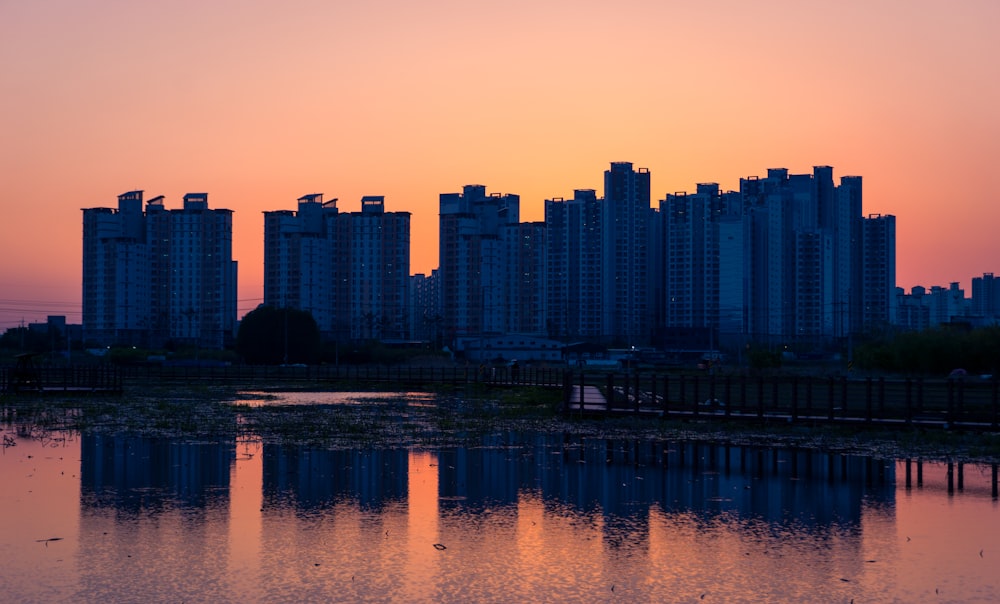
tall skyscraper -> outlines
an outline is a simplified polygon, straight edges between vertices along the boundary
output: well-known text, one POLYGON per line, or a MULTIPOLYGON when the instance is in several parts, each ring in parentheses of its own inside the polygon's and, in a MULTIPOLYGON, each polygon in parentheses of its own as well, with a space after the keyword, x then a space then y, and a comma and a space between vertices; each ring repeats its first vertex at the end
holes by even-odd
POLYGON ((486 188, 481 185, 466 185, 461 193, 440 194, 439 235, 439 273, 441 284, 443 327, 445 340, 454 346, 460 339, 503 333, 506 327, 504 294, 506 286, 508 260, 503 239, 506 228, 519 223, 519 195, 486 194, 486 188))
POLYGON ((364 196, 361 201, 361 212, 343 213, 337 219, 337 270, 336 321, 339 326, 338 332, 347 335, 353 340, 400 340, 409 338, 409 320, 410 212, 384 212, 384 196, 364 196))
POLYGON ((118 209, 106 208, 83 209, 83 265, 82 318, 85 342, 105 347, 117 343, 132 345, 148 346, 152 317, 149 306, 152 291, 149 247, 146 243, 146 233, 142 208, 143 191, 131 191, 118 196, 118 209))
POLYGON ((647 343, 650 339, 651 294, 650 281, 649 224, 653 215, 650 202, 650 172, 644 168, 633 170, 632 163, 616 161, 605 173, 604 181, 605 189, 602 220, 603 260, 603 334, 620 345, 637 345, 647 343))
POLYGON ((83 325, 85 341, 98 345, 125 344, 159 347, 169 342, 219 349, 231 343, 235 334, 237 265, 232 259, 232 210, 209 210, 207 193, 185 194, 183 209, 165 210, 162 196, 150 200, 144 213, 142 207, 143 191, 132 191, 120 195, 118 209, 96 208, 83 210, 83 325))
POLYGON ((503 254, 506 260, 506 275, 503 280, 502 309, 504 316, 501 332, 536 335, 545 335, 545 287, 546 281, 545 260, 547 228, 544 222, 524 222, 505 226, 503 233, 503 240, 506 249, 503 254))
POLYGON ((742 230, 739 226, 742 204, 738 192, 720 193, 717 183, 698 184, 696 194, 669 194, 660 203, 660 221, 662 225, 662 244, 656 248, 662 255, 660 278, 663 292, 657 322, 664 330, 667 340, 676 339, 680 333, 686 333, 689 340, 698 339, 701 348, 716 348, 723 326, 730 332, 740 333, 743 322, 742 277, 742 230))
POLYGON ((556 198, 545 201, 545 221, 547 228, 546 263, 546 332, 549 337, 562 339, 597 338, 603 335, 602 291, 603 285, 602 225, 603 199, 598 199, 594 190, 575 190, 573 199, 556 198))
POLYGON ((411 338, 424 341, 432 342, 437 346, 442 346, 442 335, 443 317, 441 310, 440 278, 436 268, 429 276, 420 273, 410 276, 410 307, 411 321, 410 326, 411 338))
POLYGON ((896 264, 895 251, 896 245, 895 216, 889 215, 872 214, 863 219, 863 281, 861 285, 862 297, 862 333, 876 332, 890 324, 896 315, 895 268, 896 264))

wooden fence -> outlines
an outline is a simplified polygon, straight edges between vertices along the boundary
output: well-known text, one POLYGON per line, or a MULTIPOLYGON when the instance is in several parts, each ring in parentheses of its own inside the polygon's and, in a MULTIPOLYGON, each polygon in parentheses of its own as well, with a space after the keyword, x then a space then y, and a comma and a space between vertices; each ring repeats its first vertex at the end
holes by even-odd
POLYGON ((899 424, 920 424, 956 427, 998 428, 1000 383, 996 379, 850 378, 843 377, 713 375, 709 374, 689 375, 621 374, 580 372, 567 375, 564 385, 564 411, 571 413, 652 414, 663 417, 674 415, 758 419, 779 419, 787 421, 899 424), (595 387, 603 396, 599 404, 585 398, 585 391, 594 392, 595 387))

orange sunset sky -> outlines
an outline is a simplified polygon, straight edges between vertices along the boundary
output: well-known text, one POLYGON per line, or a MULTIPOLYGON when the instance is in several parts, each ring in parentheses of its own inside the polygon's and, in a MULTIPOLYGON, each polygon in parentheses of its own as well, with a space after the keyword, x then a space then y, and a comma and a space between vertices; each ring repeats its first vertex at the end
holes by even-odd
POLYGON ((234 256, 239 262, 239 316, 262 301, 263 210, 293 209, 302 194, 322 192, 344 211, 358 211, 362 195, 386 195, 386 210, 412 212, 412 273, 437 267, 438 195, 472 183, 521 196, 522 220, 542 220, 544 198, 571 197, 574 188, 603 189, 603 171, 615 160, 650 169, 654 205, 668 193, 694 190, 697 182, 713 182, 734 190, 741 176, 764 175, 770 166, 808 173, 814 165, 833 165, 835 176, 864 176, 864 212, 897 215, 897 284, 905 288, 961 282, 968 296, 971 277, 1000 270, 1000 188, 995 179, 1000 150, 1000 3, 995 0, 936 1, 664 0, 507 0, 503 2, 370 0, 364 2, 227 0, 33 0, 0 2, 0 330, 57 313, 80 322, 82 207, 116 206, 116 195, 135 188, 167 197, 167 208, 178 208, 186 192, 208 192, 210 207, 234 209, 234 256))

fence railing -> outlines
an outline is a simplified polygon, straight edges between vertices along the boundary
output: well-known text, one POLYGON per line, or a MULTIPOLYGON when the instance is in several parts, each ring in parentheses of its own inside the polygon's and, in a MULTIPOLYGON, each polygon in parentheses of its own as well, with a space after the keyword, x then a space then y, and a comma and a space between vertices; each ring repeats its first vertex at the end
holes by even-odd
POLYGON ((846 377, 714 375, 706 374, 689 375, 623 374, 578 372, 568 375, 565 383, 564 410, 582 412, 625 413, 692 416, 779 417, 787 421, 838 421, 911 424, 916 423, 997 428, 1000 417, 1000 383, 995 379, 974 379, 874 378, 850 379, 846 377), (603 397, 603 407, 583 403, 583 392, 587 387, 599 389, 603 397))
POLYGON ((72 366, 66 367, 16 368, 10 367, 0 369, 0 389, 9 392, 28 392, 70 391, 88 392, 98 391, 105 392, 121 392, 123 385, 123 374, 118 368, 111 366, 72 366))

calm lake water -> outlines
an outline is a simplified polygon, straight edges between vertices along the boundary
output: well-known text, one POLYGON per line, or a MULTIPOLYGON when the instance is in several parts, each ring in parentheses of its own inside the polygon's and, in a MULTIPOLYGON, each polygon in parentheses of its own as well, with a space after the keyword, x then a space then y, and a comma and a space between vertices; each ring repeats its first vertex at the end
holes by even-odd
MULTIPOLYGON (((1000 509, 995 491, 995 466, 922 463, 795 450, 658 441, 611 440, 550 433, 495 433, 464 446, 435 449, 326 450, 264 444, 252 436, 239 442, 195 442, 121 434, 42 433, 24 425, 0 424, 5 443, 0 456, 0 600, 12 602, 384 602, 1000 602, 1000 509)), ((252 404, 321 402, 299 394, 247 398, 252 404)))

